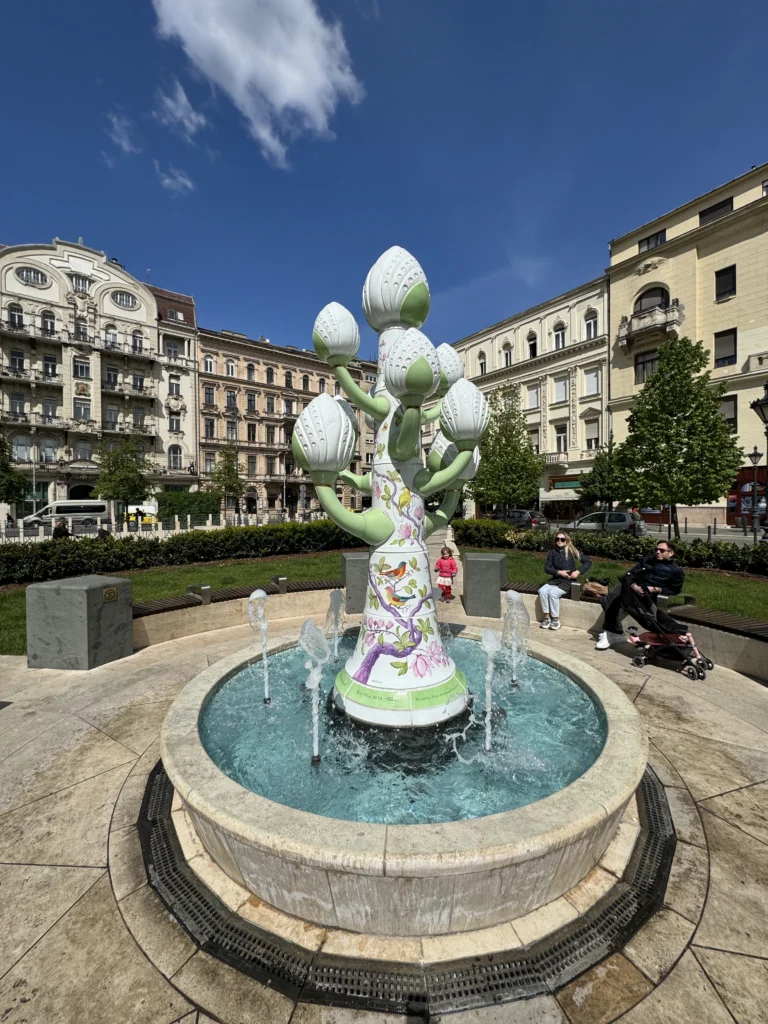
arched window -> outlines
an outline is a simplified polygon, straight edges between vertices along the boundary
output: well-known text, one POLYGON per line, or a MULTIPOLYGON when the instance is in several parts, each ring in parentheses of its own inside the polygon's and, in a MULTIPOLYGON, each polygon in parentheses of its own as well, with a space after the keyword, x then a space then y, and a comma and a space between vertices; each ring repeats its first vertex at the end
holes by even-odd
POLYGON ((598 337, 598 318, 596 310, 588 310, 585 316, 585 339, 590 340, 598 337))
POLYGON ((284 384, 285 388, 293 388, 292 377, 292 373, 289 371, 285 373, 284 384))
POLYGON ((247 378, 250 382, 255 380, 255 365, 250 362, 247 366, 247 378))
POLYGON ((274 384, 274 368, 268 367, 266 371, 266 384, 270 385, 274 384))
POLYGON ((105 328, 105 343, 108 348, 116 348, 118 343, 118 334, 115 325, 107 325, 105 328))
POLYGON ((204 372, 209 373, 214 373, 214 365, 213 358, 209 355, 204 356, 204 372))
POLYGON ((633 310, 633 314, 638 314, 654 308, 668 309, 669 303, 669 293, 665 288, 659 287, 647 289, 636 299, 633 310))
POLYGON ((229 377, 235 377, 235 364, 234 360, 229 359, 231 360, 227 360, 226 367, 226 375, 229 377))
POLYGON ((528 352, 528 358, 536 358, 537 354, 537 336, 535 332, 531 331, 527 336, 528 352))
POLYGON ((486 369, 487 365, 486 360, 486 356, 485 352, 481 351, 478 355, 478 371, 481 376, 486 374, 486 369))
POLYGON ((75 326, 74 335, 76 340, 85 341, 87 340, 87 321, 83 318, 77 318, 75 321, 75 326))
POLYGON ((302 378, 302 391, 309 391, 310 386, 309 381, 309 375, 304 374, 302 378))
POLYGON ((29 436, 25 435, 17 435, 13 438, 12 445, 12 456, 15 462, 31 462, 31 441, 29 436))
POLYGON ((8 307, 9 326, 16 328, 23 328, 24 324, 23 310, 20 304, 16 303, 12 303, 8 307))
POLYGON ((51 439, 45 438, 40 441, 40 461, 43 463, 52 463, 56 461, 57 451, 57 446, 55 441, 51 439))
POLYGON ((143 336, 140 330, 134 330, 132 333, 132 347, 134 352, 141 352, 143 348, 143 336))
POLYGON ((334 395, 336 396, 340 396, 341 394, 341 387, 338 381, 334 383, 334 395))
POLYGON ((510 367, 512 364, 512 351, 510 343, 505 343, 502 348, 503 360, 503 365, 506 367, 510 367))
POLYGON ((41 315, 42 334, 46 336, 52 336, 55 332, 55 318, 53 312, 46 310, 41 315))
POLYGON ((171 445, 168 449, 168 463, 169 469, 174 469, 178 470, 182 468, 182 450, 180 445, 171 445))
POLYGON ((325 378, 319 378, 318 383, 318 394, 324 394, 326 387, 326 382, 325 378))
POLYGON ((565 334, 566 330, 565 326, 561 321, 555 324, 553 332, 554 338, 554 346, 555 350, 561 350, 565 348, 565 334))

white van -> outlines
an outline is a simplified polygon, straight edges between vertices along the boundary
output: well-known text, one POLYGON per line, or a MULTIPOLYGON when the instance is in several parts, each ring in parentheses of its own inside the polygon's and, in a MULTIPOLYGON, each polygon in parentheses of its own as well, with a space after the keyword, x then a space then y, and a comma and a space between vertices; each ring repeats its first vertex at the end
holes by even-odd
POLYGON ((108 502, 103 499, 81 499, 79 500, 67 500, 57 501, 46 506, 23 520, 24 526, 54 525, 59 518, 64 518, 68 523, 71 518, 73 524, 89 526, 96 524, 99 518, 106 522, 108 518, 108 502))

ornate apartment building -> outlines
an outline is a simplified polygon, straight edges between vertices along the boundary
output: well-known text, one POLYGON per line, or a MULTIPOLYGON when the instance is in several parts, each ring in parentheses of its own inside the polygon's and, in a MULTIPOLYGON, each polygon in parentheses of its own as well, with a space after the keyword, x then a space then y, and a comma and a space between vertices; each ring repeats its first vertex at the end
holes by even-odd
MULTIPOLYGON (((765 454, 764 426, 748 404, 761 395, 768 378, 768 163, 610 242, 611 355, 610 368, 610 402, 613 432, 617 443, 626 437, 626 425, 635 397, 650 373, 655 370, 658 348, 663 340, 680 336, 702 341, 709 353, 712 379, 727 381, 728 390, 721 407, 722 415, 731 423, 746 454, 756 445, 765 454)), ((747 459, 731 494, 718 505, 688 511, 688 517, 698 522, 723 521, 726 502, 730 521, 751 507, 753 469, 747 459)))
MULTIPOLYGON (((546 467, 540 483, 539 502, 545 514, 562 518, 573 513, 578 496, 576 490, 580 476, 590 468, 596 452, 607 436, 606 408, 608 315, 607 280, 600 277, 564 294, 488 327, 454 343, 464 362, 467 377, 487 394, 518 385, 531 444, 545 457, 546 467)), ((435 427, 425 430, 424 443, 428 448, 435 431, 435 427)))
MULTIPOLYGON (((246 335, 226 330, 217 332, 201 328, 199 333, 198 378, 200 470, 204 481, 213 471, 223 449, 234 447, 246 484, 245 511, 252 513, 286 509, 293 515, 299 509, 303 491, 306 512, 318 508, 310 478, 295 464, 291 450, 291 436, 297 416, 318 393, 341 394, 329 369, 312 351, 289 346, 276 346, 266 339, 250 340, 246 335)), ((360 436, 350 471, 360 473, 372 462, 373 436, 362 415, 357 413, 360 436)), ((367 389, 376 381, 376 363, 354 362, 348 367, 359 385, 367 389)), ((339 486, 338 493, 349 508, 363 507, 360 495, 348 488, 339 486)))
POLYGON ((10 439, 15 463, 30 476, 30 500, 33 477, 36 507, 56 499, 87 497, 99 468, 94 458, 98 446, 129 432, 142 438, 153 484, 157 489, 195 486, 197 482, 196 451, 196 330, 194 302, 191 297, 150 287, 130 276, 116 260, 88 247, 55 239, 51 245, 20 245, 0 248, 0 426, 10 439))

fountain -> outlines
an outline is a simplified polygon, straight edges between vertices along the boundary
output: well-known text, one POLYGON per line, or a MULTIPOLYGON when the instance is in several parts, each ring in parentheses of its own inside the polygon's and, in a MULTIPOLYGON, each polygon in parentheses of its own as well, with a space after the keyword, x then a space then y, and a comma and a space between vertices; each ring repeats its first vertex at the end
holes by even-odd
POLYGON ((326 620, 335 656, 318 626, 305 622, 298 645, 286 642, 267 657, 264 601, 257 590, 249 603, 249 619, 261 632, 266 702, 270 672, 278 710, 265 710, 251 665, 259 659, 243 651, 213 664, 184 688, 168 714, 161 739, 164 768, 204 849, 228 876, 270 907, 315 925, 383 936, 422 936, 465 932, 512 921, 562 896, 593 869, 607 848, 646 766, 647 742, 636 711, 618 687, 601 673, 559 649, 530 642, 528 616, 519 594, 507 595, 503 634, 466 628, 451 640, 448 623, 437 623, 426 538, 447 523, 457 506, 462 485, 475 474, 488 414, 486 398, 464 377, 461 363, 451 346, 434 347, 420 329, 430 307, 424 271, 409 253, 394 247, 382 255, 367 276, 362 297, 366 318, 379 335, 377 380, 369 395, 357 386, 347 367, 359 349, 359 330, 352 314, 335 302, 323 308, 314 325, 314 350, 332 369, 347 399, 320 394, 300 414, 291 439, 294 455, 330 518, 370 546, 366 600, 358 634, 342 634, 335 593, 326 620), (376 431, 371 472, 358 477, 347 469, 356 448, 358 416, 368 416, 376 431), (306 668, 312 699, 312 765, 309 772, 299 739, 306 729, 306 692, 295 684, 306 668), (371 508, 357 513, 343 507, 335 492, 339 479, 371 497, 371 508), (440 429, 423 464, 420 454, 421 428, 439 419, 440 429), (485 680, 485 726, 471 714, 472 693, 485 680), (441 508, 429 513, 424 498, 444 490, 441 508), (509 686, 507 652, 512 660, 515 685, 509 686))
POLYGON ((256 589, 250 596, 248 602, 248 616, 253 635, 252 645, 255 645, 257 630, 259 631, 261 639, 261 649, 263 670, 264 690, 263 702, 268 705, 271 701, 269 693, 269 673, 267 653, 268 639, 268 627, 265 606, 268 596, 264 590, 256 589))
POLYGON ((343 628, 344 608, 345 601, 343 591, 336 588, 336 590, 331 591, 328 611, 327 613, 325 627, 325 636, 333 638, 333 654, 334 660, 338 658, 338 649, 339 635, 343 628))

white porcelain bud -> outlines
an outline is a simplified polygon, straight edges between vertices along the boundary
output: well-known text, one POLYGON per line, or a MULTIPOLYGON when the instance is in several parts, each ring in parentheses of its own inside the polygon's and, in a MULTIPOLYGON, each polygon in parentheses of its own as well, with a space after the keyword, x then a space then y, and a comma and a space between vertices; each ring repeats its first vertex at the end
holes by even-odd
POLYGON ((384 366, 385 385, 390 394, 401 399, 405 405, 420 405, 423 400, 435 391, 440 382, 440 365, 436 350, 428 338, 416 328, 411 328, 403 333, 389 351, 384 366))
POLYGON ((360 343, 359 327, 352 313, 339 303, 331 302, 322 309, 316 318, 313 329, 313 344, 317 355, 331 366, 345 365, 358 354, 360 343))
POLYGON ((383 253, 369 271, 363 289, 363 305, 366 319, 374 330, 379 331, 399 323, 420 327, 425 321, 429 312, 430 298, 426 275, 415 257, 401 247, 395 246, 383 253))
POLYGON ((440 384, 436 393, 442 397, 452 385, 464 377, 464 367, 460 357, 454 348, 446 343, 443 343, 436 348, 441 370, 441 377, 440 384))
POLYGON ((349 415, 335 399, 327 394, 322 394, 313 400, 298 418, 294 429, 292 442, 294 449, 298 446, 303 456, 300 462, 310 473, 339 472, 347 467, 355 450, 356 432, 349 415))
POLYGON ((470 441, 478 441, 486 430, 489 418, 488 402, 480 390, 468 380, 462 378, 452 385, 443 399, 440 418, 441 428, 448 438, 463 447, 470 441))
POLYGON ((332 397, 336 403, 340 406, 351 422, 356 438, 359 433, 359 425, 355 411, 351 404, 341 395, 336 395, 332 397))
POLYGON ((480 461, 481 461, 480 449, 476 446, 473 451, 471 460, 466 468, 459 474, 458 481, 465 482, 472 480, 476 476, 480 461))
MULTIPOLYGON (((458 447, 439 430, 428 452, 427 463, 428 467, 432 472, 449 467, 453 463, 459 452, 458 447)), ((480 452, 477 446, 473 450, 472 458, 467 466, 458 477, 459 481, 465 482, 475 478, 480 460, 480 452)))

